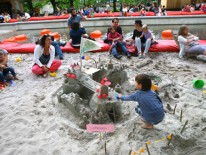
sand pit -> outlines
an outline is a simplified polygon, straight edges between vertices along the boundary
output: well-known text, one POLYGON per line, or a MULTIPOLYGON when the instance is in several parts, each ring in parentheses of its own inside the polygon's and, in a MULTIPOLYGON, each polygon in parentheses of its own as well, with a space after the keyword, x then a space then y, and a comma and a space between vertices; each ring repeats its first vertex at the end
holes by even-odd
MULTIPOLYGON (((152 53, 148 59, 138 59, 136 56, 129 60, 124 56, 121 61, 113 60, 113 64, 117 65, 124 64, 128 79, 124 87, 124 92, 129 93, 134 90, 134 78, 137 73, 145 73, 150 74, 153 78, 153 82, 158 84, 160 88, 159 94, 167 111, 165 119, 152 130, 145 130, 140 127, 140 117, 136 114, 134 109, 136 104, 135 102, 120 102, 123 114, 121 118, 115 125, 116 129, 114 133, 103 133, 100 140, 100 133, 89 133, 85 130, 79 127, 80 119, 66 106, 58 101, 56 94, 59 90, 64 80, 63 74, 67 72, 71 64, 78 62, 79 58, 79 54, 65 54, 65 59, 62 66, 58 71, 56 77, 46 77, 48 78, 37 77, 31 73, 31 67, 33 54, 17 54, 9 55, 11 65, 15 68, 20 80, 15 82, 15 86, 6 87, 0 94, 0 150, 2 155, 84 155, 94 155, 105 154, 105 140, 106 142, 106 152, 110 155, 128 155, 131 149, 132 154, 139 151, 145 147, 145 142, 150 141, 149 150, 152 155, 201 155, 205 154, 206 150, 205 146, 206 142, 206 95, 202 90, 206 90, 206 86, 202 89, 195 89, 192 85, 192 81, 197 78, 202 79, 206 82, 206 76, 205 63, 194 59, 184 60, 180 60, 177 53, 152 53), (171 142, 168 147, 166 138, 169 134, 174 134, 171 142), (23 57, 23 62, 15 62, 16 57, 23 57), (187 119, 188 123, 182 133, 180 133, 187 119), (172 111, 177 104, 175 115, 172 111), (180 115, 182 109, 182 120, 180 123, 180 115)), ((98 61, 100 56, 101 63, 99 65, 107 63, 111 57, 106 53, 85 53, 98 61)), ((91 60, 87 61, 83 61, 84 68, 88 68, 95 67, 94 61, 91 60)), ((148 154, 146 148, 142 154, 148 154)))

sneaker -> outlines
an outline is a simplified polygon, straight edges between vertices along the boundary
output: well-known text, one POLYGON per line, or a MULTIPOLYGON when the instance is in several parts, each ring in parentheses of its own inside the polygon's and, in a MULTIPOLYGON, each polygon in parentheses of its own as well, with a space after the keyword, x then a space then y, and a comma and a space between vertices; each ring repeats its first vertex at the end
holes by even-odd
POLYGON ((142 57, 143 58, 147 58, 148 57, 146 53, 144 53, 142 57))
POLYGON ((142 57, 142 52, 139 52, 138 54, 138 58, 141 59, 142 57))
POLYGON ((59 57, 60 60, 64 60, 64 58, 63 57, 59 57))
POLYGON ((131 55, 129 53, 127 56, 128 59, 131 59, 131 55))
POLYGON ((64 41, 65 42, 60 42, 60 46, 64 46, 63 47, 68 43, 64 41))
POLYGON ((120 60, 122 56, 120 55, 119 55, 115 57, 116 59, 120 60))

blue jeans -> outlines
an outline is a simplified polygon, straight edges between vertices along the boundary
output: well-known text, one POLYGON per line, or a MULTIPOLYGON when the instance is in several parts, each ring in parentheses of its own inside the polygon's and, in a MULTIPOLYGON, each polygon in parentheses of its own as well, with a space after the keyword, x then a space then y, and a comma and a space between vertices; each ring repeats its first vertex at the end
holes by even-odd
POLYGON ((0 82, 5 82, 7 75, 10 74, 14 77, 16 76, 16 74, 13 68, 12 67, 8 67, 5 69, 2 70, 4 71, 0 71, 0 82))
POLYGON ((57 56, 57 54, 60 58, 64 58, 64 56, 60 47, 60 43, 56 41, 52 41, 51 45, 53 45, 55 49, 55 56, 57 56))
POLYGON ((147 54, 151 45, 151 39, 147 39, 145 43, 143 44, 141 43, 141 39, 139 38, 135 38, 135 46, 137 47, 138 51, 139 52, 143 51, 141 49, 142 46, 145 46, 144 51, 145 54, 147 54))
POLYGON ((114 57, 117 57, 119 55, 117 51, 117 46, 119 46, 125 55, 130 55, 129 51, 128 50, 124 44, 125 43, 120 43, 122 42, 118 43, 112 47, 112 53, 114 57))

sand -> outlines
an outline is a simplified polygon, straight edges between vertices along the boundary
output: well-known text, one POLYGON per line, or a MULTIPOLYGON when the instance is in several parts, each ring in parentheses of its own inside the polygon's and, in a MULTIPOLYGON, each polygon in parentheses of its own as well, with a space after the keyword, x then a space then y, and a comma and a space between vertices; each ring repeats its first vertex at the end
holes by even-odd
MULTIPOLYGON (((205 63, 194 59, 186 59, 180 60, 177 53, 158 53, 150 55, 150 58, 140 60, 136 56, 129 60, 125 57, 120 61, 114 59, 113 64, 125 64, 127 67, 129 85, 128 91, 133 88, 134 78, 137 73, 146 73, 158 77, 155 82, 157 82, 160 89, 159 94, 164 103, 165 109, 172 109, 167 111, 165 119, 152 130, 142 129, 140 126, 140 117, 134 112, 135 102, 120 102, 123 108, 124 116, 120 121, 115 124, 116 129, 114 133, 102 133, 102 141, 99 133, 89 133, 85 130, 81 129, 77 126, 79 119, 75 118, 75 115, 62 104, 57 102, 56 93, 63 82, 63 75, 71 64, 78 61, 80 55, 76 54, 65 54, 65 59, 62 66, 58 71, 56 77, 50 77, 44 78, 35 76, 31 72, 31 67, 33 54, 15 54, 9 55, 11 65, 15 68, 20 80, 15 82, 15 86, 6 87, 0 94, 0 155, 94 155, 105 154, 105 150, 104 145, 106 140, 106 153, 112 155, 128 155, 129 151, 139 151, 143 146, 145 149, 145 142, 150 141, 149 149, 152 155, 183 155, 187 154, 196 155, 203 155, 206 151, 206 96, 203 92, 206 88, 200 89, 193 88, 192 83, 193 79, 198 78, 206 81, 206 76, 205 63), (167 148, 167 140, 162 139, 173 133, 174 135, 171 144, 167 148), (181 135, 180 132, 187 119, 189 121, 181 135), (16 57, 23 57, 23 62, 15 62, 16 57), (180 113, 181 109, 183 112, 182 122, 180 122, 180 113), (173 108, 177 104, 175 115, 173 113, 173 108)), ((102 62, 108 62, 110 58, 107 53, 86 53, 96 60, 100 57, 102 62)), ((86 67, 94 65, 92 61, 84 61, 83 64, 86 67)), ((140 154, 148 154, 146 150, 140 154)))

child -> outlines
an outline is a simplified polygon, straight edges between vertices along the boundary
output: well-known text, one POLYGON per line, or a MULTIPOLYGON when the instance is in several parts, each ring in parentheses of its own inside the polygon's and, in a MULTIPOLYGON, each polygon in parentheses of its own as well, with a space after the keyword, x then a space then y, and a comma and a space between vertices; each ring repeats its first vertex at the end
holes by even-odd
POLYGON ((164 4, 163 7, 161 10, 163 16, 167 16, 167 12, 164 4))
POLYGON ((140 11, 140 15, 142 16, 146 16, 146 12, 143 7, 140 11))
POLYGON ((8 58, 7 51, 3 49, 0 49, 0 83, 3 84, 8 81, 13 80, 18 80, 18 77, 17 79, 16 74, 13 68, 8 66, 7 64, 8 62, 8 58))
MULTIPOLYGON (((147 25, 143 25, 142 28, 142 35, 140 36, 140 40, 143 36, 145 38, 146 42, 145 43, 145 47, 143 56, 146 57, 148 53, 148 51, 151 45, 151 43, 153 39, 151 32, 148 30, 148 26, 147 25)), ((139 48, 138 49, 139 55, 138 53, 139 57, 143 57, 142 56, 141 48, 139 48)), ((141 47, 141 42, 140 43, 140 47, 141 47)))
POLYGON ((136 84, 135 85, 137 90, 136 92, 132 94, 127 96, 119 94, 118 94, 117 98, 122 100, 123 101, 137 101, 139 105, 135 108, 136 112, 143 118, 141 119, 143 123, 141 126, 142 128, 151 129, 155 126, 152 125, 155 125, 159 123, 163 120, 164 116, 164 113, 163 104, 161 100, 151 89, 152 82, 149 76, 145 74, 140 74, 136 76, 135 79, 136 84))
POLYGON ((131 58, 131 56, 128 51, 125 45, 127 44, 123 41, 122 35, 120 34, 116 31, 116 27, 112 26, 108 35, 108 39, 111 43, 112 41, 112 44, 109 51, 110 53, 112 50, 112 54, 113 54, 115 58, 120 59, 121 57, 122 56, 118 55, 116 47, 117 47, 117 43, 119 47, 120 46, 122 50, 129 59, 131 58))

